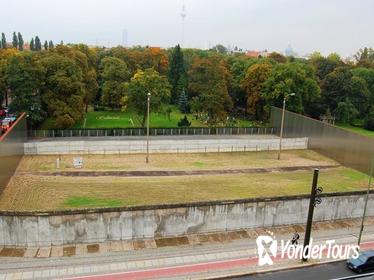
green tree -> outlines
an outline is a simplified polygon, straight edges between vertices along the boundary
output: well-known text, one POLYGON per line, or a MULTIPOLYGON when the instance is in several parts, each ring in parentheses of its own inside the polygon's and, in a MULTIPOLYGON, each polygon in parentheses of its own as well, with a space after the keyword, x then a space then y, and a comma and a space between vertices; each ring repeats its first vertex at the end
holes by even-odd
POLYGON ((268 58, 272 59, 277 62, 280 63, 285 63, 287 62, 287 58, 281 54, 276 52, 271 52, 268 57, 268 58))
POLYGON ((38 36, 36 36, 35 39, 35 51, 40 51, 42 48, 41 42, 38 36))
POLYGON ((13 48, 17 49, 18 47, 18 38, 16 34, 16 32, 13 32, 12 44, 13 48))
POLYGON ((6 34, 2 33, 1 42, 2 48, 5 49, 7 48, 6 39, 5 35, 6 34))
POLYGON ((309 113, 308 111, 309 105, 319 97, 320 91, 319 85, 318 85, 313 68, 306 64, 296 62, 285 64, 279 64, 274 67, 264 85, 262 94, 269 105, 274 105, 281 108, 285 94, 295 93, 296 95, 288 100, 287 108, 298 113, 309 113))
POLYGON ((183 89, 187 87, 187 80, 185 67, 184 62, 183 53, 179 45, 179 43, 172 51, 171 55, 170 60, 168 75, 169 82, 172 88, 171 89, 171 102, 175 104, 178 102, 178 98, 181 93, 183 89))
POLYGON ((334 112, 337 117, 338 121, 339 121, 345 124, 350 123, 359 115, 358 111, 355 107, 350 101, 349 98, 347 98, 343 101, 338 103, 338 105, 334 112))
POLYGON ((18 47, 20 51, 23 51, 24 47, 24 41, 22 36, 20 32, 18 32, 18 47))
POLYGON ((28 53, 23 53, 21 54, 10 58, 6 69, 5 76, 7 84, 12 93, 12 101, 10 104, 10 109, 14 112, 18 113, 25 112, 27 113, 29 123, 32 125, 39 123, 44 119, 45 115, 42 105, 40 94, 40 87, 42 83, 43 69, 37 60, 36 62, 32 54, 28 53))
POLYGON ((191 123, 188 119, 186 115, 183 118, 182 117, 178 123, 178 127, 190 127, 191 125, 191 123))
POLYGON ((48 50, 48 44, 47 40, 45 40, 44 45, 44 50, 48 50))
POLYGON ((241 85, 246 94, 246 108, 248 113, 254 116, 255 120, 263 120, 265 113, 264 107, 265 105, 265 101, 262 94, 264 88, 264 84, 270 75, 272 68, 272 64, 266 63, 261 63, 255 64, 249 67, 243 80, 241 85))
POLYGON ((226 54, 228 51, 228 49, 224 46, 221 44, 217 44, 217 45, 211 48, 211 50, 212 50, 218 53, 222 54, 226 54))
POLYGON ((169 101, 170 95, 170 85, 166 77, 160 75, 157 71, 152 68, 149 68, 144 71, 140 70, 131 78, 130 82, 126 83, 125 89, 126 93, 123 100, 124 109, 131 108, 135 112, 141 117, 140 121, 143 128, 145 125, 147 114, 147 94, 151 92, 150 103, 150 107, 152 112, 158 112, 162 109, 162 104, 169 101))
POLYGON ((68 57, 56 52, 46 52, 44 56, 40 60, 41 65, 44 67, 45 75, 43 78, 43 84, 41 88, 41 93, 42 99, 47 109, 48 115, 52 117, 54 120, 55 127, 62 128, 71 127, 77 121, 83 119, 84 109, 84 100, 85 93, 83 81, 83 75, 82 70, 76 61, 72 58, 68 57))
POLYGON ((337 108, 339 103, 345 102, 348 97, 350 101, 360 113, 361 115, 366 113, 368 109, 368 102, 370 94, 366 84, 365 80, 357 76, 353 76, 350 67, 339 67, 327 75, 323 81, 322 85, 322 99, 327 109, 328 107, 333 113, 337 108))
POLYGON ((30 49, 31 51, 35 51, 35 45, 34 38, 32 38, 30 42, 30 49))
POLYGON ((185 90, 183 89, 179 97, 178 106, 179 106, 179 110, 183 113, 187 113, 189 110, 189 105, 188 96, 185 90))
POLYGON ((54 47, 53 41, 51 39, 48 44, 48 48, 51 49, 55 48, 54 47))
POLYGON ((125 86, 125 82, 129 80, 130 73, 129 72, 126 64, 123 60, 113 57, 106 57, 101 60, 101 64, 100 69, 101 69, 102 91, 101 101, 103 105, 113 108, 112 109, 121 107, 121 100, 124 94, 125 86))
POLYGON ((223 61, 217 57, 212 57, 208 58, 195 58, 193 63, 189 72, 189 92, 192 96, 191 107, 194 112, 202 118, 205 118, 207 123, 212 126, 216 125, 220 122, 226 122, 229 111, 231 111, 233 106, 232 100, 228 92, 229 85, 232 78, 223 61))

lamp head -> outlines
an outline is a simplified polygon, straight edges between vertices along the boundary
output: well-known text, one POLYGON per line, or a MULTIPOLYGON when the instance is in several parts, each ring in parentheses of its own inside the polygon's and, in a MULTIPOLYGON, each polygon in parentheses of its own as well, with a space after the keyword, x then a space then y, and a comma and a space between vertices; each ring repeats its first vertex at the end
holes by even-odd
POLYGON ((151 95, 150 91, 149 93, 148 91, 147 96, 150 97, 151 95))

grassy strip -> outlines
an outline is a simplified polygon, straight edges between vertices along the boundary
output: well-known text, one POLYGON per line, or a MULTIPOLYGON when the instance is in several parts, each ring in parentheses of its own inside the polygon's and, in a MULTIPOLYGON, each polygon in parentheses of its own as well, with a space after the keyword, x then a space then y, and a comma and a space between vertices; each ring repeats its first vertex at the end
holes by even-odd
MULTIPOLYGON (((312 177, 312 172, 299 171, 279 173, 201 176, 151 177, 120 178, 116 177, 75 178, 57 177, 42 177, 26 175, 14 177, 0 198, 0 210, 49 210, 90 207, 128 206, 141 205, 163 204, 248 198, 305 194, 309 194, 312 177)), ((339 192, 360 190, 365 188, 367 184, 367 176, 354 170, 341 167, 336 169, 326 170, 321 170, 319 184, 324 187, 324 192, 339 192)))

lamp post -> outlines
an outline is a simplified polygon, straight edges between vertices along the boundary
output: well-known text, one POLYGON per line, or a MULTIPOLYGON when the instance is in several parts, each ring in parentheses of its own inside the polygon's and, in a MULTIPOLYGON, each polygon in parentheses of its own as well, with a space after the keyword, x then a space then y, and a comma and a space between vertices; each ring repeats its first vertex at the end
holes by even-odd
POLYGON ((149 124, 150 108, 150 101, 151 93, 148 92, 147 95, 147 146, 146 150, 147 148, 146 155, 146 163, 149 163, 149 124))
POLYGON ((285 94, 283 100, 283 107, 282 111, 281 126, 280 135, 279 144, 278 159, 279 161, 281 156, 282 140, 283 135, 284 121, 285 110, 286 102, 287 98, 291 96, 295 96, 295 93, 291 93, 289 94, 285 94))
POLYGON ((360 230, 358 238, 358 245, 360 245, 363 231, 364 229, 364 223, 366 215, 368 201, 370 192, 371 184, 372 180, 373 170, 374 161, 372 159, 371 165, 369 179, 368 184, 365 201, 363 213, 360 230))

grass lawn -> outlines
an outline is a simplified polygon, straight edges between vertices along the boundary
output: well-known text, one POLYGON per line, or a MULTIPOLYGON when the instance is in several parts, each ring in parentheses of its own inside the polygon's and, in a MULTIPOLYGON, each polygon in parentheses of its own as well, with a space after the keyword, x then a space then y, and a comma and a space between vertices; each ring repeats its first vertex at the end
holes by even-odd
MULTIPOLYGON (((132 112, 112 111, 91 111, 86 114, 85 118, 74 125, 74 128, 124 128, 141 127, 141 122, 142 118, 132 112)), ((155 128, 174 128, 178 127, 178 122, 185 116, 176 108, 172 106, 173 110, 170 115, 170 120, 166 113, 151 113, 150 120, 150 127, 155 128)), ((190 114, 186 114, 188 119, 191 123, 191 127, 206 127, 207 125, 200 121, 195 119, 194 115, 190 114)), ((52 129, 54 125, 53 120, 49 118, 42 123, 41 129, 52 129)), ((249 127, 253 126, 253 122, 246 120, 238 120, 237 126, 242 127, 249 127)))
MULTIPOLYGON (((145 156, 141 154, 117 155, 83 155, 83 170, 163 170, 193 170, 216 169, 235 169, 257 167, 273 167, 311 165, 326 165, 337 164, 332 160, 327 158, 311 150, 295 150, 291 151, 283 151, 281 160, 276 160, 278 151, 247 152, 221 153, 192 153, 170 154, 151 154, 149 164, 145 164, 145 156)), ((43 171, 56 171, 56 156, 24 156, 21 161, 17 170, 22 172, 43 171)), ((61 155, 60 171, 74 171, 73 162, 73 155, 61 155)))
MULTIPOLYGON (((151 177, 76 177, 20 175, 14 176, 0 198, 0 210, 50 210, 76 208, 125 206, 178 203, 185 202, 205 201, 261 197, 305 194, 310 193, 310 187, 312 179, 312 171, 298 171, 296 172, 268 173, 264 174, 244 174, 189 176, 151 177)), ((324 187, 324 192, 349 191, 364 189, 367 184, 367 175, 345 168, 341 167, 336 169, 321 170, 319 184, 324 187)))
POLYGON ((371 131, 361 127, 354 126, 347 124, 338 124, 337 126, 342 128, 359 134, 365 136, 374 137, 374 131, 371 131))

